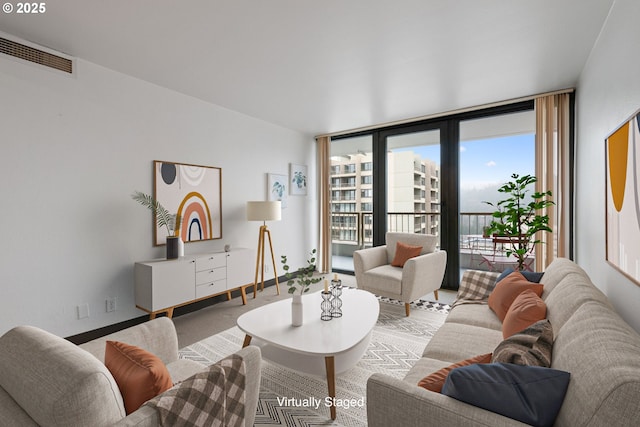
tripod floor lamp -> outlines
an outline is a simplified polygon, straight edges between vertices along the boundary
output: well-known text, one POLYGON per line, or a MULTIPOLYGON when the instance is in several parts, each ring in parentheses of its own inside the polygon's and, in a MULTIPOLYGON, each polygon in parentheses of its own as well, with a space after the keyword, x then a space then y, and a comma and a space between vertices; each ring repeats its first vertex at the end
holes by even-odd
POLYGON ((261 274, 261 290, 264 290, 265 254, 265 241, 267 237, 273 265, 273 271, 275 278, 275 282, 278 296, 280 293, 277 272, 270 231, 266 225, 266 221, 279 221, 281 218, 281 201, 249 201, 247 204, 247 221, 262 221, 264 225, 260 226, 259 233, 254 284, 254 299, 257 294, 258 274, 260 270, 261 274))

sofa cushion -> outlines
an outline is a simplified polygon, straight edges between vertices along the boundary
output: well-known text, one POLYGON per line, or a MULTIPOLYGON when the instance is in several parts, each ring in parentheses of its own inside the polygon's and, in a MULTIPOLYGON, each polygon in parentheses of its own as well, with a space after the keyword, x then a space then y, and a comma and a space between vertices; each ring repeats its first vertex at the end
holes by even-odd
POLYGON ((122 394, 127 414, 134 412, 145 402, 172 387, 173 383, 166 367, 162 361, 156 356, 138 347, 115 341, 107 341, 105 351, 105 364, 114 377, 122 394))
POLYGON ((101 426, 112 425, 126 416, 121 394, 115 381, 106 367, 92 355, 66 340, 35 327, 27 326, 18 326, 0 337, 0 386, 7 391, 34 421, 41 425, 54 426, 77 426, 82 425, 101 426))
POLYGON ((389 293, 401 295, 402 291, 401 283, 402 279, 402 269, 400 268, 389 265, 383 265, 364 272, 365 278, 366 276, 367 290, 374 292, 378 291, 382 291, 385 293, 389 293))
POLYGON ((395 254, 393 259, 390 265, 397 267, 403 267, 407 260, 414 257, 419 256, 423 246, 416 246, 405 244, 401 242, 397 242, 395 254))
POLYGON ((480 355, 455 363, 430 374, 419 381, 418 386, 434 392, 440 393, 449 373, 456 368, 473 364, 484 363, 491 363, 491 353, 486 354, 480 355))
POLYGON ((553 342, 553 331, 550 322, 546 319, 537 322, 524 330, 509 337, 499 344, 494 350, 492 361, 494 362, 511 363, 519 365, 532 366, 551 367, 551 363, 553 342))
POLYGON ((505 339, 525 329, 535 323, 546 318, 547 308, 543 300, 531 290, 526 290, 518 295, 510 307, 506 315, 502 325, 503 336, 505 339))
POLYGON ((496 284, 494 289, 489 296, 488 301, 489 306, 496 314, 501 321, 503 321, 510 306, 518 295, 525 290, 529 289, 535 292, 539 297, 543 291, 543 285, 530 282, 519 272, 513 272, 496 284))
POLYGON ((544 285, 545 291, 543 295, 543 299, 546 299, 546 295, 550 292, 552 292, 556 285, 563 279, 570 274, 575 274, 579 276, 578 281, 590 282, 589 277, 583 269, 571 260, 564 258, 556 258, 546 268, 540 283, 544 285))
MULTIPOLYGON (((449 362, 446 366, 453 363, 476 356, 479 354, 491 353, 503 339, 501 331, 470 325, 445 322, 431 339, 423 352, 423 357, 449 362)), ((418 380, 427 374, 434 371, 426 371, 418 380)))
POLYGON ((473 304, 459 304, 452 308, 445 321, 448 323, 456 323, 472 325, 500 331, 502 330, 502 323, 497 316, 488 306, 486 302, 482 303, 478 302, 473 304))
POLYGON ((391 263, 395 256, 396 246, 397 242, 401 242, 405 244, 422 247, 420 254, 425 254, 434 252, 436 248, 439 238, 438 236, 426 234, 405 233, 393 232, 387 232, 385 236, 385 242, 387 254, 387 263, 391 263))
POLYGON ((570 376, 568 372, 547 368, 497 363, 490 364, 477 364, 454 369, 449 375, 441 393, 459 400, 534 426, 552 426, 561 408, 569 384, 570 376))
POLYGON ((588 280, 578 273, 571 273, 557 283, 552 292, 546 295, 543 293, 544 300, 548 310, 547 316, 556 332, 557 333, 574 313, 580 307, 586 302, 593 301, 598 301, 606 305, 610 305, 607 297, 588 280))

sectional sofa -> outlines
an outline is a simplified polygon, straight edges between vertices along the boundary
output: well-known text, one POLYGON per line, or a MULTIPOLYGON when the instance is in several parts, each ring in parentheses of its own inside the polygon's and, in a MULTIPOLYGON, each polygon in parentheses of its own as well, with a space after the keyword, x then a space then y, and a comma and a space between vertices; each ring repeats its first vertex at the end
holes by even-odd
MULTIPOLYGON (((578 265, 567 259, 557 259, 550 264, 540 279, 543 289, 541 297, 546 305, 546 316, 553 329, 553 344, 550 368, 570 373, 570 379, 554 425, 562 427, 637 426, 640 422, 640 336, 617 314, 604 294, 593 284, 588 276, 578 265)), ((486 298, 464 301, 457 301, 443 325, 434 335, 424 350, 423 356, 402 380, 381 374, 371 375, 367 385, 367 407, 369 427, 384 427, 392 425, 411 426, 519 426, 524 424, 513 419, 443 394, 416 386, 426 376, 450 365, 475 356, 493 352, 504 340, 501 321, 487 304, 486 298)), ((460 288, 469 288, 469 279, 492 287, 498 274, 486 272, 466 271, 460 288)))

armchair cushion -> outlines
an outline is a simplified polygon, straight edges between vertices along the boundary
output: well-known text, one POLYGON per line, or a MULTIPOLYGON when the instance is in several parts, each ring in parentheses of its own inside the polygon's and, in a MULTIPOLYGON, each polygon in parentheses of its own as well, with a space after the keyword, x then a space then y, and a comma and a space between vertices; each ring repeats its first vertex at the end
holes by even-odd
POLYGON ((416 246, 405 244, 401 242, 396 242, 396 249, 394 258, 391 263, 392 266, 399 267, 403 267, 407 260, 416 256, 420 255, 423 246, 416 246))
POLYGON ((422 246, 421 255, 434 252, 438 241, 438 236, 433 235, 421 234, 407 233, 387 232, 385 236, 386 249, 387 253, 387 264, 391 264, 395 256, 397 243, 400 242, 413 246, 422 246))

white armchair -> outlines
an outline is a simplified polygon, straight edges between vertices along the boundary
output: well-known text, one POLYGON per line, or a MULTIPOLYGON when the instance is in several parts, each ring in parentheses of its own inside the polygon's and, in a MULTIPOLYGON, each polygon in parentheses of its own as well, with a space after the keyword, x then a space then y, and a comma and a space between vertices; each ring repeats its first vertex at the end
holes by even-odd
POLYGON ((438 297, 437 291, 441 286, 444 277, 447 255, 445 251, 436 250, 437 236, 431 235, 388 232, 385 237, 386 245, 369 248, 355 251, 353 255, 355 276, 358 288, 366 290, 378 295, 399 300, 405 303, 406 316, 410 315, 410 303, 433 291, 437 301, 438 297), (403 267, 395 267, 391 265, 396 253, 396 246, 398 242, 414 246, 423 246, 420 255, 407 260, 403 267))

